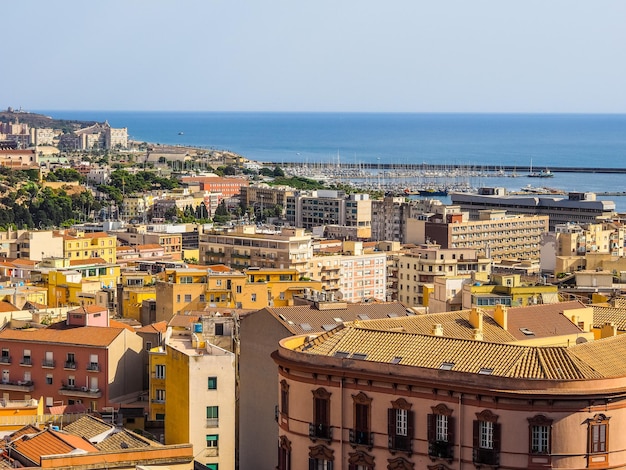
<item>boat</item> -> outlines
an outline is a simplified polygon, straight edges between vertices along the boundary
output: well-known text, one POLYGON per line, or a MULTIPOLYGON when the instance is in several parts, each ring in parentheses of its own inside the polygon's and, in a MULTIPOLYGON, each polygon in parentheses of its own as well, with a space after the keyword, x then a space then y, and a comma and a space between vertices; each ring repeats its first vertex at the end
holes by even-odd
POLYGON ((421 196, 447 196, 449 192, 445 189, 431 189, 433 188, 429 189, 419 190, 418 193, 421 196))
POLYGON ((528 177, 543 178, 550 178, 554 176, 554 174, 548 169, 546 169, 539 172, 532 172, 528 174, 528 177))
POLYGON ((550 178, 554 176, 554 174, 548 169, 543 170, 539 172, 534 172, 533 169, 532 160, 531 158, 530 166, 530 170, 528 176, 527 174, 528 177, 541 178, 550 178))

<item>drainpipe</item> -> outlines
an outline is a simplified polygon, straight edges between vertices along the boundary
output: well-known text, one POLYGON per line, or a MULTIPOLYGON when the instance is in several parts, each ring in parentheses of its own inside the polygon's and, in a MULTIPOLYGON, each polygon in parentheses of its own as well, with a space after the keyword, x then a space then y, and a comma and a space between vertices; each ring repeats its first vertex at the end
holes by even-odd
POLYGON ((340 376, 340 435, 340 460, 338 470, 342 470, 343 466, 344 451, 343 440, 343 430, 344 426, 343 411, 343 386, 344 378, 340 376))
POLYGON ((462 400, 463 394, 459 392, 458 408, 458 412, 459 416, 458 423, 459 446, 459 470, 461 470, 463 465, 462 454, 462 416, 463 418, 462 409, 462 400))

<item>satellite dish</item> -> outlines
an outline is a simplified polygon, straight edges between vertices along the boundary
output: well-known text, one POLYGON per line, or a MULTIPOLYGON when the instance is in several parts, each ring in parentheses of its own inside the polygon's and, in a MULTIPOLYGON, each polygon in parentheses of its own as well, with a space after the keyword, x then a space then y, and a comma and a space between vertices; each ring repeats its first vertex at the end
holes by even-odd
POLYGON ((578 337, 576 340, 576 344, 582 344, 587 342, 587 339, 583 337, 578 337))

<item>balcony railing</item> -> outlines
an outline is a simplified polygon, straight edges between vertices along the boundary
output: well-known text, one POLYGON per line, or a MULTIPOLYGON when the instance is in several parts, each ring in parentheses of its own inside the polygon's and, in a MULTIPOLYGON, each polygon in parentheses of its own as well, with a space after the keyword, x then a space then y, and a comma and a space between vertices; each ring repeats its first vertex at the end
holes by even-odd
POLYGON ((496 450, 492 449, 474 448, 473 451, 473 462, 476 464, 488 465, 493 466, 498 466, 500 461, 500 453, 496 450))
POLYGON ((11 356, 4 356, 0 357, 0 363, 7 364, 11 364, 11 356))
POLYGON ((54 368, 55 366, 55 361, 53 360, 49 360, 45 359, 43 360, 42 361, 42 367, 47 368, 54 368))
POLYGON ((312 439, 332 440, 332 427, 328 425, 324 424, 309 423, 309 437, 312 439))
POLYGON ((102 393, 100 389, 91 389, 87 387, 79 387, 71 385, 67 385, 63 384, 59 390, 59 395, 70 396, 75 396, 89 398, 98 398, 102 396, 102 393))
POLYGON ((412 452, 412 441, 409 436, 395 435, 389 435, 388 444, 389 449, 392 450, 407 452, 412 452))
POLYGON ((98 372, 100 371, 100 367, 98 363, 92 363, 94 362, 87 364, 87 370, 90 371, 98 372))
POLYGON ((428 451, 429 456, 445 459, 454 459, 454 452, 453 454, 454 447, 451 443, 444 441, 430 441, 428 451))
POLYGON ((210 428, 219 426, 219 418, 207 418, 205 427, 210 428))
POLYGON ((350 444, 354 445, 358 445, 370 447, 373 447, 373 433, 366 431, 361 431, 353 429, 349 429, 349 438, 350 444))
POLYGON ((2 381, 0 384, 0 390, 7 391, 11 391, 30 392, 34 390, 34 383, 31 381, 24 381, 20 380, 18 381, 2 381))
POLYGON ((76 370, 77 365, 75 361, 65 361, 64 366, 65 370, 66 369, 76 370))
POLYGON ((22 358, 20 362, 20 365, 32 366, 32 359, 30 356, 26 356, 22 358))

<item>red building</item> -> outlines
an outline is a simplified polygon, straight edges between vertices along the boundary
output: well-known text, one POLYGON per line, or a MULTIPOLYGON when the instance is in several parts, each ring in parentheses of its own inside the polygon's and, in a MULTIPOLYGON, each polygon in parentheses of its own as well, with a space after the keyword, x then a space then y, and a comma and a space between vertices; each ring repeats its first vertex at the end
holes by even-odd
POLYGON ((109 327, 107 311, 101 307, 89 306, 69 311, 67 321, 54 324, 46 328, 6 329, 0 332, 0 367, 1 373, 0 390, 5 400, 20 400, 43 397, 47 406, 82 403, 89 409, 96 411, 111 405, 126 395, 138 394, 142 391, 141 362, 142 338, 126 328, 109 327))

